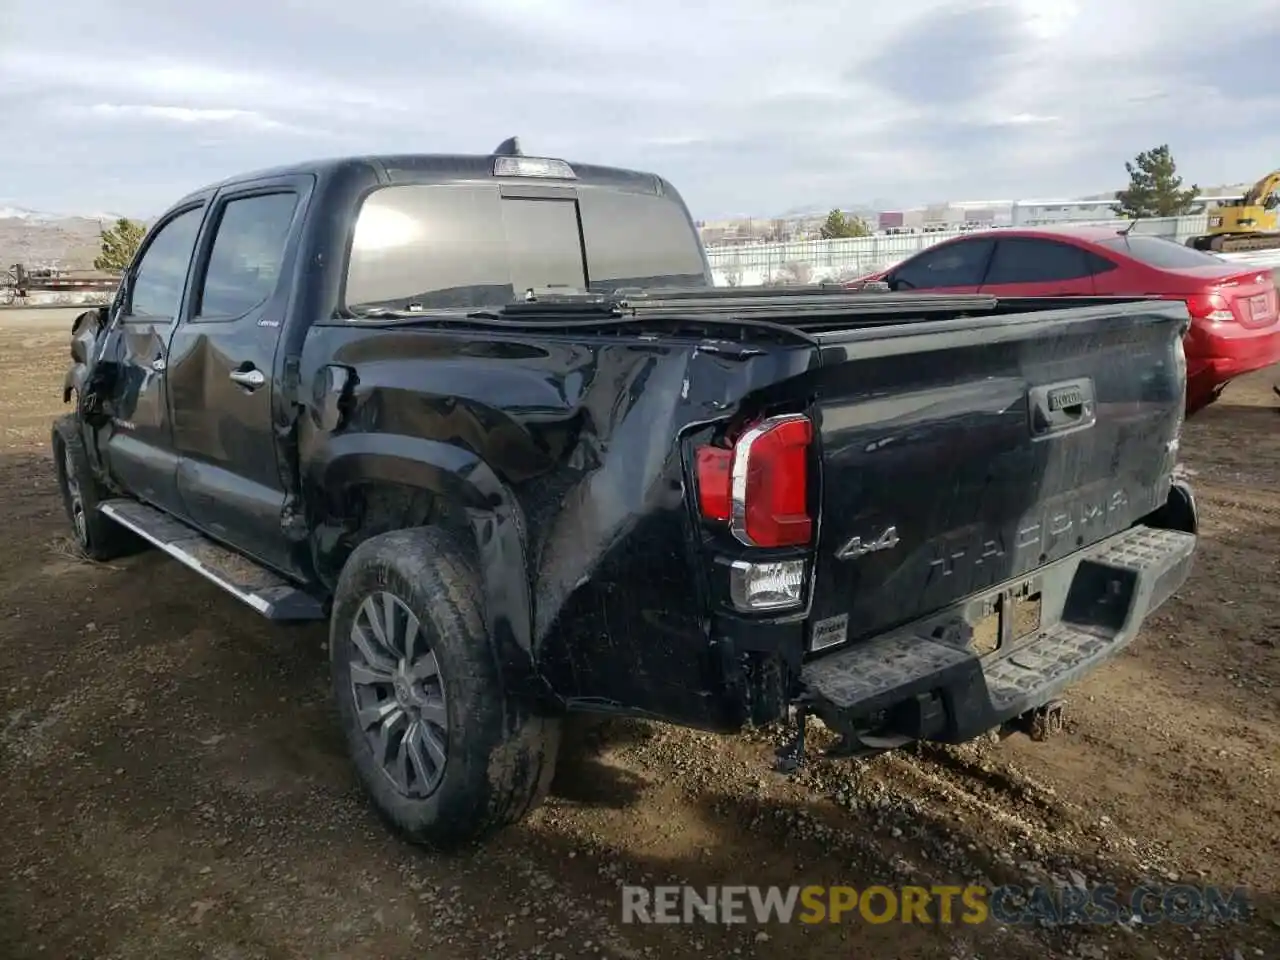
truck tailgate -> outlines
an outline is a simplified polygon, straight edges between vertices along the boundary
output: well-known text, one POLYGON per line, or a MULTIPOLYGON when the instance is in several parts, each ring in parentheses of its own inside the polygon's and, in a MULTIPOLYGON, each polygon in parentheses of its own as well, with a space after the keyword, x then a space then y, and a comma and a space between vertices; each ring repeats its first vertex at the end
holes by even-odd
POLYGON ((1166 503, 1182 417, 1185 364, 1181 343, 1188 316, 1182 308, 1143 303, 909 324, 818 335, 822 366, 811 372, 822 472, 809 638, 811 650, 878 633, 1057 560, 1129 527, 1166 503))

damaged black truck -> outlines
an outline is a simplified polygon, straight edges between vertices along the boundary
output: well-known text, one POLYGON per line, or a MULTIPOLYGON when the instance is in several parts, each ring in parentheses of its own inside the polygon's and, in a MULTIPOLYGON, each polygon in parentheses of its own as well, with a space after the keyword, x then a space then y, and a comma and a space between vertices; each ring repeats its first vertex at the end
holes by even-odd
MULTIPOLYGON (((156 546, 266 617, 280 621, 329 620, 333 696, 358 775, 378 811, 408 838, 448 847, 524 817, 548 790, 565 719, 575 713, 628 715, 723 732, 813 714, 842 735, 845 753, 885 750, 917 740, 956 742, 1046 716, 1066 685, 1119 651, 1188 575, 1197 538, 1194 498, 1175 474, 1183 408, 1185 307, 1167 302, 991 299, 801 288, 713 288, 707 259, 680 194, 656 175, 525 156, 510 141, 492 155, 351 157, 239 177, 188 195, 152 226, 111 305, 76 319, 64 398, 75 406, 51 434, 59 483, 81 549, 98 559, 156 546)), ((783 762, 801 760, 799 736, 783 762)))

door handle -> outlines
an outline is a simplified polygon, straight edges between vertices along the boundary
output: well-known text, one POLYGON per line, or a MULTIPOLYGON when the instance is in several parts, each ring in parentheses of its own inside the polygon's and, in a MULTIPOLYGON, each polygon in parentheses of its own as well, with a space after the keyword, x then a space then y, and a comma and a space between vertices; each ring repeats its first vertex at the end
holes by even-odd
POLYGON ((263 373, 256 369, 250 369, 246 370, 234 370, 228 375, 232 381, 251 390, 261 387, 265 382, 265 377, 263 373))
POLYGON ((1033 387, 1028 394, 1031 421, 1030 425, 1033 439, 1041 439, 1059 433, 1090 427, 1095 423, 1097 416, 1092 378, 1082 378, 1077 380, 1033 387))

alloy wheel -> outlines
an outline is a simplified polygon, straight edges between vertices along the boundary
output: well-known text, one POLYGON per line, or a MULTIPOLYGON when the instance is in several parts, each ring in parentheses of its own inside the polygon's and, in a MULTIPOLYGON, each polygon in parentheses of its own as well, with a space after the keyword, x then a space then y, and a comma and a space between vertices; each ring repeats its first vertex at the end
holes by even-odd
POLYGON ((87 521, 83 499, 76 471, 72 452, 70 446, 64 446, 64 470, 69 510, 77 539, 81 546, 86 546, 88 541, 87 530, 87 521))
POLYGON ((355 616, 350 635, 356 658, 350 662, 351 689, 359 724, 382 771, 401 795, 417 799, 428 796, 439 786, 447 763, 448 720, 441 668, 418 619, 404 602, 390 592, 382 591, 364 598, 355 616))

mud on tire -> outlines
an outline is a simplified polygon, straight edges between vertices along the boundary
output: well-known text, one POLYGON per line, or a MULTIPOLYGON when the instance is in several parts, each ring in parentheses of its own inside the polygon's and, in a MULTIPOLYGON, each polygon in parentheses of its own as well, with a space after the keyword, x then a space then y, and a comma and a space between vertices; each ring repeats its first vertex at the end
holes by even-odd
POLYGON ((76 415, 67 415, 54 422, 51 435, 51 446, 62 501, 76 541, 83 553, 93 560, 106 561, 137 552, 146 547, 143 541, 99 512, 98 505, 109 496, 91 470, 76 415))
POLYGON ((560 720, 538 715, 504 690, 500 668, 487 633, 479 577, 460 542, 436 527, 386 533, 361 543, 345 564, 336 589, 330 629, 331 676, 340 722, 360 780, 379 814, 403 837, 440 849, 452 849, 485 837, 522 818, 544 799, 554 773, 560 738, 560 720))

